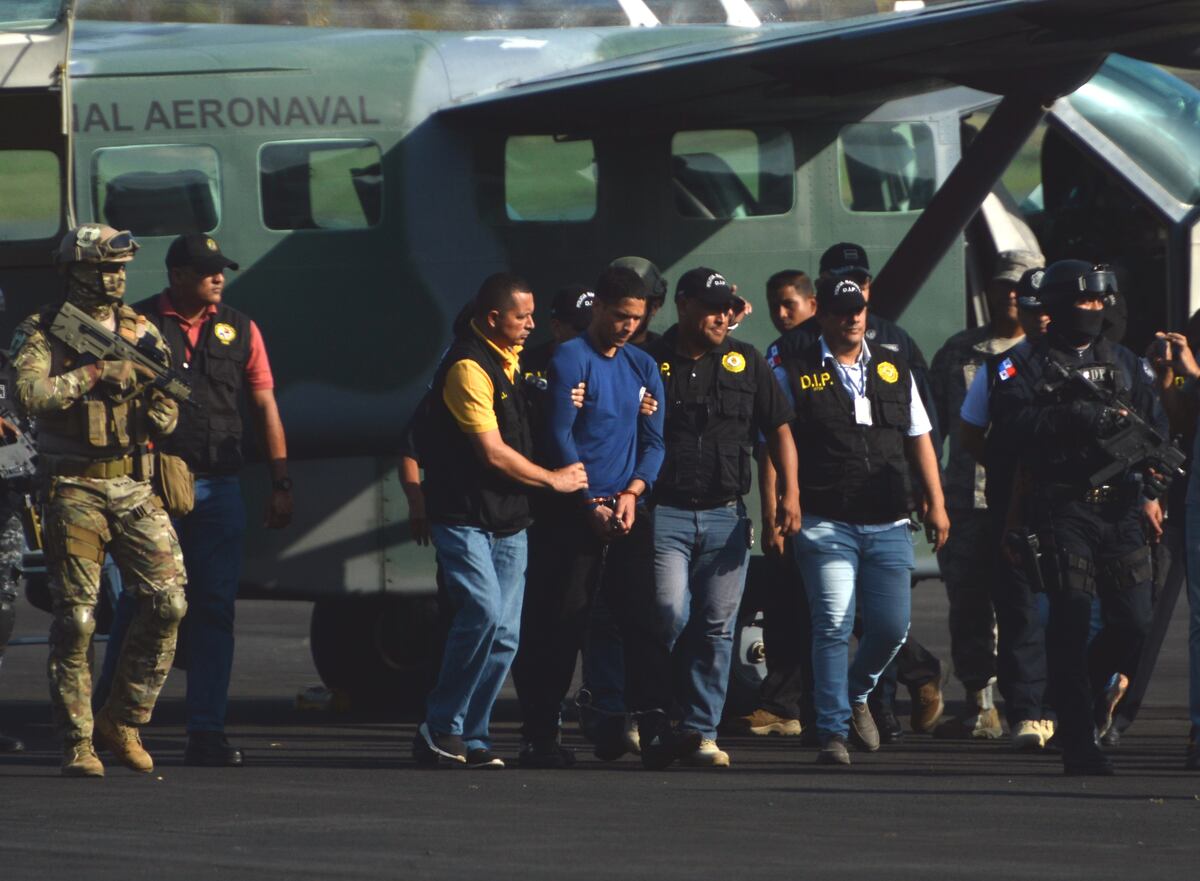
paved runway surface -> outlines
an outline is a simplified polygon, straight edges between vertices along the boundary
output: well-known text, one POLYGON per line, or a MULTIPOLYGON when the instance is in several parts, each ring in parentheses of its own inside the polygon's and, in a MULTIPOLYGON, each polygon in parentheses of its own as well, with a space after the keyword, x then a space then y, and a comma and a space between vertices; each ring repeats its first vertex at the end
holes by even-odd
MULTIPOLYGON (((183 767, 182 676, 173 674, 145 741, 160 765, 148 778, 114 766, 103 780, 62 780, 45 704, 44 645, 12 648, 0 679, 0 728, 27 739, 27 754, 0 758, 0 879, 346 879, 353 878, 606 879, 877 878, 900 879, 1194 879, 1200 868, 1200 776, 1180 770, 1186 731, 1186 603, 1180 604, 1146 708, 1118 751, 1119 777, 1083 780, 1062 778, 1056 757, 1015 755, 1001 743, 959 744, 914 735, 873 755, 855 753, 851 769, 825 769, 791 739, 722 738, 734 762, 730 769, 646 772, 630 757, 608 766, 595 761, 572 731, 582 761, 574 771, 429 771, 413 767, 408 753, 415 722, 339 717, 293 709, 296 691, 318 682, 307 649, 308 604, 249 602, 240 605, 230 735, 247 753, 246 768, 213 770, 183 767)), ((945 601, 939 584, 926 582, 917 589, 914 633, 946 658, 945 601)), ((499 712, 498 751, 507 757, 517 752, 516 712, 509 690, 499 712)), ((22 605, 17 636, 44 635, 47 616, 22 605)), ((960 686, 950 684, 947 696, 961 699, 960 686)))

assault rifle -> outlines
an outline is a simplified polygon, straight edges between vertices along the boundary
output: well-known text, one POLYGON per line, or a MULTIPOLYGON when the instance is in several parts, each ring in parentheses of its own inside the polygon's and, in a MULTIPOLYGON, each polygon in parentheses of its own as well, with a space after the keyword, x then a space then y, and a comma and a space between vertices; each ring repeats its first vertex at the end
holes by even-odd
POLYGON ((22 432, 17 434, 14 439, 9 440, 7 434, 0 443, 0 482, 5 483, 24 478, 32 478, 36 472, 36 450, 26 434, 22 432))
POLYGON ((1071 399, 1091 401, 1122 413, 1111 428, 1092 439, 1098 450, 1110 461, 1089 476, 1091 487, 1103 486, 1114 477, 1126 471, 1144 472, 1151 471, 1158 476, 1146 485, 1148 498, 1156 498, 1164 492, 1172 480, 1185 474, 1183 466, 1187 456, 1170 439, 1165 438, 1113 392, 1106 391, 1082 372, 1069 370, 1053 359, 1048 359, 1049 368, 1058 375, 1059 381, 1050 388, 1058 393, 1075 385, 1080 393, 1071 399))
POLYGON ((138 387, 138 393, 148 387, 153 388, 182 403, 191 401, 192 388, 183 375, 171 368, 165 355, 154 347, 152 338, 146 335, 139 344, 131 343, 67 301, 62 306, 56 315, 50 329, 51 335, 79 354, 88 354, 100 360, 128 360, 149 372, 153 376, 138 387))

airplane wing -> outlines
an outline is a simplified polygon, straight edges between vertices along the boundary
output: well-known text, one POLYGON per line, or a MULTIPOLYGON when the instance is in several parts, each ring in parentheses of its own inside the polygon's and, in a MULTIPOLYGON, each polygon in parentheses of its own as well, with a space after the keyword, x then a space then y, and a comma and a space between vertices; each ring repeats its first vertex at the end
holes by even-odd
POLYGON ((1081 84, 1110 51, 1178 65, 1189 59, 1200 65, 1200 3, 1190 0, 975 0, 902 13, 820 23, 800 23, 734 31, 715 39, 622 56, 614 45, 614 60, 532 80, 480 96, 470 97, 441 111, 446 118, 536 126, 552 119, 560 132, 578 125, 595 125, 598 117, 651 120, 659 112, 686 116, 688 106, 712 108, 713 102, 784 112, 793 101, 839 103, 854 93, 912 93, 956 83, 998 94, 1042 92, 1048 102, 1081 84))

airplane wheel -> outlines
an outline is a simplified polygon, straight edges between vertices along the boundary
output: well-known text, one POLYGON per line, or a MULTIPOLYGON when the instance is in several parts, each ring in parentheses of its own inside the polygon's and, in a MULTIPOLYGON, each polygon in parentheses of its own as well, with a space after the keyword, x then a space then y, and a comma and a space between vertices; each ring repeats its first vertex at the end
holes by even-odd
POLYGON ((319 675, 328 689, 346 693, 354 710, 384 710, 405 713, 421 711, 433 676, 432 645, 437 617, 435 600, 431 597, 369 596, 320 599, 314 603, 310 627, 311 652, 319 675))

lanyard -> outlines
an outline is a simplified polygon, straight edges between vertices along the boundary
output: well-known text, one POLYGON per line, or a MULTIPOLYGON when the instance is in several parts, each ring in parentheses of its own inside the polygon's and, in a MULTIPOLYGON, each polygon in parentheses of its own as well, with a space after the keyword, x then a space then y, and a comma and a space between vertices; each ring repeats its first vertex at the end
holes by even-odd
POLYGON ((835 364, 849 386, 853 394, 857 398, 865 398, 866 374, 861 354, 857 362, 853 366, 857 366, 860 380, 860 384, 856 386, 854 379, 849 366, 844 365, 834 357, 835 364))

